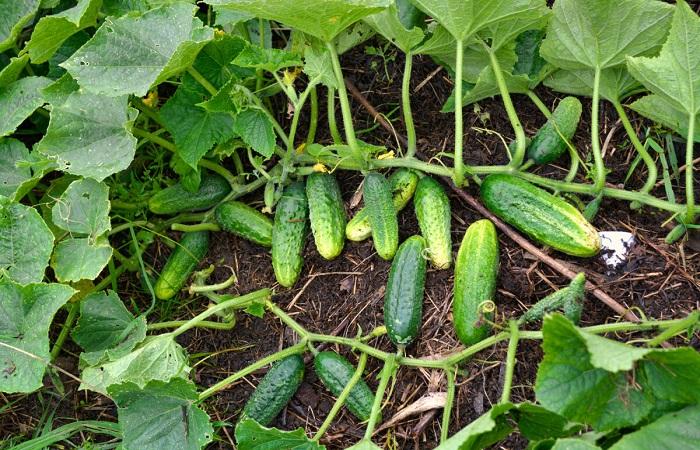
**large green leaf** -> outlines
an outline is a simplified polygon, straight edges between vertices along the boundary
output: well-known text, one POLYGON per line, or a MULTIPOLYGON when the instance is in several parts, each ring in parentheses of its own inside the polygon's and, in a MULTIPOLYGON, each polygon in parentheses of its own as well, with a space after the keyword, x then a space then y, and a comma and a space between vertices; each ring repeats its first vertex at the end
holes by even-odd
POLYGON ((303 429, 300 428, 293 431, 282 431, 278 429, 265 427, 259 424, 252 419, 244 419, 236 426, 235 435, 238 446, 238 450, 263 450, 282 449, 305 450, 325 450, 326 447, 311 440, 307 437, 303 429))
POLYGON ((26 66, 29 61, 29 56, 25 54, 17 57, 11 58, 9 63, 0 70, 0 88, 4 87, 17 80, 26 66))
POLYGON ((139 16, 128 15, 115 19, 108 17, 92 38, 68 60, 61 64, 83 87, 92 92, 110 96, 120 96, 126 94, 145 95, 151 85, 159 83, 184 70, 192 64, 201 48, 213 37, 213 30, 202 26, 202 22, 193 16, 193 6, 179 2, 149 11, 139 16))
POLYGON ((287 67, 301 66, 302 62, 298 55, 288 51, 272 48, 263 48, 256 45, 248 45, 237 55, 233 62, 236 66, 260 69, 273 73, 287 67))
MULTIPOLYGON (((544 81, 545 85, 557 91, 569 94, 592 97, 593 93, 594 77, 594 70, 586 69, 581 69, 577 70, 559 70, 547 77, 544 81)), ((601 73, 599 91, 602 98, 612 102, 619 102, 633 94, 640 89, 640 85, 630 74, 625 67, 615 67, 602 70, 601 73)))
POLYGON ((182 379, 174 379, 169 382, 154 381, 142 388, 132 383, 113 386, 108 391, 118 407, 118 416, 123 435, 122 445, 124 450, 160 450, 165 449, 198 450, 213 440, 214 431, 207 414, 195 404, 198 399, 196 388, 192 383, 182 379))
MULTIPOLYGON (((454 38, 465 41, 474 36, 480 31, 490 27, 497 27, 499 22, 508 21, 519 29, 522 23, 540 19, 546 12, 546 2, 542 0, 493 0, 489 1, 477 0, 412 0, 418 7, 446 28, 454 38)), ((502 37, 495 37, 493 48, 499 48, 502 37)))
POLYGON ((196 70, 215 87, 220 89, 233 78, 237 79, 255 75, 254 71, 240 68, 232 64, 232 62, 248 44, 245 40, 237 36, 227 34, 222 36, 218 36, 212 41, 207 44, 198 55, 193 65, 196 70))
POLYGON ((77 5, 54 15, 42 17, 36 25, 29 41, 25 47, 31 58, 33 64, 39 64, 47 61, 58 49, 66 39, 80 30, 95 25, 102 0, 78 0, 77 5))
POLYGON ((370 25, 377 33, 379 33, 405 53, 407 53, 416 46, 421 43, 425 36, 423 31, 419 26, 414 26, 409 29, 402 23, 397 6, 393 3, 390 7, 379 13, 365 17, 364 21, 370 25))
POLYGON ((185 352, 171 334, 161 334, 153 337, 149 337, 128 354, 113 358, 101 364, 84 368, 81 377, 83 381, 80 388, 93 390, 105 394, 110 386, 130 382, 142 388, 152 381, 157 380, 166 382, 177 377, 186 378, 190 370, 185 352))
MULTIPOLYGON (((638 113, 672 130, 676 131, 684 137, 688 135, 689 131, 690 118, 688 114, 677 109, 663 97, 654 94, 650 94, 636 100, 629 107, 638 113)), ((700 143, 700 114, 695 116, 694 133, 693 140, 700 143)))
POLYGON ((110 204, 109 199, 109 189, 105 183, 96 181, 92 179, 79 179, 71 183, 52 208, 52 221, 56 226, 72 233, 88 235, 93 239, 111 229, 109 217, 110 204))
POLYGON ((207 4, 229 6, 237 11, 246 13, 266 19, 273 20, 303 31, 328 43, 343 30, 364 17, 380 11, 392 3, 388 0, 313 0, 299 1, 277 0, 206 0, 207 4))
POLYGON ((53 246, 54 236, 37 211, 33 208, 17 203, 10 203, 0 196, 0 277, 4 273, 10 278, 21 284, 36 283, 42 281, 53 246))
MULTIPOLYGON (((674 12, 670 33, 658 56, 654 58, 641 57, 633 58, 628 58, 628 67, 632 74, 636 78, 657 97, 661 97, 665 101, 660 113, 669 106, 686 115, 686 122, 673 129, 680 131, 687 127, 691 120, 695 121, 700 113, 700 19, 685 2, 679 2, 674 12)), ((666 125, 676 122, 676 114, 661 114, 657 111, 657 116, 661 115, 662 121, 666 125)), ((646 112, 648 108, 641 107, 640 112, 646 112)))
POLYGON ((0 392, 31 392, 41 387, 44 372, 50 358, 48 331, 54 315, 62 305, 66 303, 75 291, 69 286, 57 284, 30 284, 23 286, 5 280, 0 282, 0 392))
POLYGON ((235 119, 234 131, 241 137, 245 143, 258 153, 268 158, 274 153, 275 137, 272 123, 265 113, 259 109, 249 109, 237 115, 235 119))
POLYGON ((9 135, 15 131, 17 127, 39 107, 45 103, 45 101, 41 90, 51 83, 49 79, 42 77, 26 77, 18 80, 1 89, 0 87, 0 137, 9 135))
POLYGON ((513 429, 507 420, 506 413, 513 409, 514 405, 510 403, 496 405, 490 410, 456 433, 436 448, 436 450, 463 450, 480 449, 485 448, 492 444, 497 442, 507 436, 513 429))
POLYGON ((694 405, 678 411, 667 414, 634 432, 623 436, 620 440, 610 447, 610 450, 645 450, 668 449, 700 449, 700 405, 694 405))
POLYGON ((80 302, 80 317, 72 333, 72 339, 85 351, 80 355, 81 365, 95 365, 110 359, 116 359, 129 353, 134 347, 145 339, 147 328, 146 320, 144 316, 135 317, 128 311, 115 291, 93 293, 80 302))
POLYGON ((38 9, 40 4, 40 0, 0 0, 0 11, 3 11, 0 15, 0 52, 3 52, 14 45, 17 38, 22 29, 32 18, 38 9))
POLYGON ((17 164, 29 160, 30 155, 28 150, 22 142, 15 139, 5 138, 0 138, 0 195, 12 198, 17 190, 23 183, 32 178, 32 173, 30 167, 19 165, 17 164))
POLYGON ((657 0, 557 0, 554 4, 552 17, 547 36, 542 45, 541 52, 544 58, 558 67, 572 70, 591 68, 603 69, 624 64, 626 56, 635 56, 656 51, 665 38, 673 10, 673 6, 657 0))
POLYGON ((551 448, 551 450, 601 450, 601 448, 594 444, 587 441, 581 439, 567 438, 565 439, 558 439, 551 448))
POLYGON ((137 140, 128 132, 137 112, 128 106, 127 96, 117 97, 108 97, 91 94, 82 90, 70 94, 64 104, 52 108, 49 126, 44 137, 36 146, 39 152, 56 161, 61 170, 74 174, 101 180, 128 167, 134 156, 137 140))
POLYGON ((101 237, 95 240, 91 238, 67 238, 58 243, 51 261, 51 265, 58 280, 63 282, 78 281, 85 279, 94 281, 108 263, 112 255, 113 250, 106 237, 101 237))

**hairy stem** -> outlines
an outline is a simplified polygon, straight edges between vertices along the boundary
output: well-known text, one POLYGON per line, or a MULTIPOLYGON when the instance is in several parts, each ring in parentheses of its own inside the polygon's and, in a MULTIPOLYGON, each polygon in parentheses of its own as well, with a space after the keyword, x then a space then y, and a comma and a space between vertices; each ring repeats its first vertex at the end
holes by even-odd
POLYGON ((336 79, 345 133, 348 144, 353 152, 360 160, 364 158, 359 149, 356 138, 352 120, 352 113, 342 72, 339 59, 335 45, 331 42, 327 42, 326 45, 330 53, 336 79))
POLYGON ((213 223, 203 223, 191 225, 176 223, 171 225, 171 230, 176 231, 186 232, 207 231, 212 231, 217 232, 222 230, 217 224, 213 223))
POLYGON ((685 176, 686 198, 686 205, 687 207, 685 221, 688 224, 693 224, 695 217, 694 209, 695 205, 694 180, 693 160, 695 124, 696 116, 695 114, 690 114, 688 131, 686 145, 686 169, 685 176))
POLYGON ((632 144, 637 152, 644 162, 647 168, 648 174, 646 182, 640 190, 641 193, 649 193, 654 187, 657 180, 657 167, 654 160, 639 139, 628 117, 624 108, 619 101, 614 101, 613 104, 632 144))
MULTIPOLYGON (((198 328, 203 328, 219 330, 230 330, 234 328, 236 323, 235 319, 230 321, 223 322, 207 321, 203 321, 199 322, 196 326, 198 328)), ((177 328, 188 322, 184 320, 176 320, 174 321, 170 321, 153 323, 147 325, 147 329, 150 331, 171 328, 177 328)))
POLYGON ((405 64, 402 85, 402 107, 408 143, 405 156, 408 158, 414 157, 416 150, 416 132, 412 112, 410 97, 410 86, 413 58, 413 54, 409 51, 405 56, 405 64))
POLYGON ((512 319, 509 323, 510 337, 507 353, 506 362, 505 378, 500 402, 505 403, 509 402, 516 359, 517 345, 518 345, 519 335, 518 323, 512 319))
POLYGON ((454 166, 453 179, 456 186, 461 187, 464 182, 463 140, 463 119, 462 110, 463 106, 462 85, 463 59, 463 40, 457 39, 456 53, 455 80, 455 138, 454 161, 454 166))
POLYGON ((370 440, 374 431, 377 422, 380 416, 383 399, 386 388, 396 366, 395 355, 389 355, 389 357, 385 360, 383 370, 382 370, 378 386, 375 396, 370 416, 364 436, 364 439, 370 440))
POLYGON ((318 122, 319 107, 318 106, 318 95, 317 90, 315 85, 311 90, 310 95, 310 111, 309 128, 307 133, 306 144, 307 146, 313 144, 315 140, 318 122))
POLYGON ((456 372, 454 368, 447 368, 445 371, 447 382, 447 392, 445 404, 443 410, 443 415, 441 425, 440 442, 442 443, 448 438, 449 432, 449 426, 453 404, 454 402, 456 388, 455 383, 456 372))
POLYGON ((329 87, 327 91, 327 113, 329 129, 335 145, 339 145, 343 143, 337 124, 335 106, 335 89, 329 87))
POLYGON ((603 159, 600 145, 599 128, 600 83, 601 71, 600 67, 596 67, 594 77, 594 81, 592 103, 591 128, 591 142, 594 159, 595 168, 594 173, 594 194, 598 196, 605 187, 606 171, 603 159))

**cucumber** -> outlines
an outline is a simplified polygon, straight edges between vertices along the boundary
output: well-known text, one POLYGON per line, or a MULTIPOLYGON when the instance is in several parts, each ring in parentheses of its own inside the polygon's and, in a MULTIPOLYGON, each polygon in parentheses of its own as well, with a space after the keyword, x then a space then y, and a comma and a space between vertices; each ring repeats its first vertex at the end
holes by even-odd
POLYGON ((428 254, 433 266, 438 269, 446 269, 450 267, 452 259, 451 222, 451 211, 449 199, 444 189, 440 183, 429 176, 424 176, 418 183, 414 198, 414 206, 421 233, 426 240, 428 254))
POLYGON ((207 253, 209 244, 209 231, 200 231, 197 232, 184 233, 179 243, 172 252, 160 274, 154 288, 156 297, 162 300, 166 300, 175 296, 183 287, 194 270, 207 253))
POLYGON ((306 180, 306 193, 309 209, 311 227, 317 250, 322 257, 328 260, 334 259, 342 252, 345 242, 345 236, 346 216, 339 186, 334 176, 327 173, 316 172, 309 175, 306 180))
POLYGON ((272 232, 272 264, 277 281, 284 287, 291 287, 298 280, 303 264, 303 253, 308 224, 308 206, 303 183, 295 182, 286 187, 277 205, 272 232))
MULTIPOLYGON (((396 212, 403 210, 413 196, 419 177, 415 172, 405 168, 400 168, 391 175, 388 180, 392 194, 392 198, 394 206, 396 212)), ((354 241, 363 241, 371 236, 371 226, 369 222, 369 212, 365 206, 358 211, 354 217, 348 222, 345 230, 347 239, 354 241)))
POLYGON ((279 414, 296 392, 301 384, 304 374, 304 362, 302 357, 297 354, 287 357, 275 363, 259 383, 244 407, 240 420, 247 418, 253 419, 261 425, 266 426, 279 414))
POLYGON ((495 226, 487 218, 473 223, 467 229, 459 249, 455 266, 453 312, 453 317, 456 333, 460 341, 467 346, 472 345, 486 338, 490 330, 490 326, 487 321, 493 320, 493 312, 483 310, 484 302, 494 301, 499 262, 499 246, 495 226))
POLYGON ((216 174, 210 174, 203 177, 199 189, 195 192, 191 192, 185 189, 181 182, 160 191, 151 197, 148 204, 150 211, 156 214, 175 214, 180 212, 205 210, 215 206, 231 192, 231 186, 224 178, 216 174))
POLYGON ((384 300, 384 320, 390 340, 397 346, 404 346, 409 344, 418 334, 422 318, 422 311, 426 273, 426 261, 423 255, 426 246, 424 238, 420 236, 412 236, 404 241, 399 247, 392 263, 387 284, 384 300))
POLYGON ((396 212, 394 208, 390 187, 385 177, 379 173, 374 172, 366 175, 363 188, 363 196, 365 207, 369 213, 369 220, 374 246, 379 256, 386 260, 392 260, 398 246, 398 222, 396 212))
POLYGON ((600 239, 596 230, 574 206, 538 187, 515 176, 503 174, 492 174, 485 178, 481 186, 481 197, 484 204, 490 211, 503 220, 521 231, 537 242, 547 245, 559 251, 573 256, 588 257, 596 255, 600 250, 600 239))
POLYGON ((273 226, 272 221, 269 217, 255 209, 239 201, 228 201, 218 206, 215 211, 215 217, 217 222, 223 230, 265 247, 270 247, 272 244, 272 230, 273 226))
POLYGON ((566 151, 567 147, 566 140, 570 140, 573 136, 578 126, 582 110, 582 106, 578 98, 569 96, 564 98, 555 109, 549 119, 539 130, 530 143, 527 149, 527 157, 537 164, 545 164, 556 160, 566 151))
MULTIPOLYGON (((318 352, 314 359, 314 365, 315 371, 319 378, 329 391, 335 396, 339 396, 352 377, 356 369, 344 357, 334 352, 328 351, 318 352)), ((362 421, 368 420, 370 416, 374 399, 374 394, 366 383, 361 378, 351 390, 346 400, 345 405, 352 414, 362 421)))
POLYGON ((529 308, 518 320, 518 324, 530 323, 542 319, 547 313, 561 309, 566 317, 576 324, 579 322, 585 296, 585 274, 582 272, 577 274, 567 287, 554 292, 540 300, 529 308))

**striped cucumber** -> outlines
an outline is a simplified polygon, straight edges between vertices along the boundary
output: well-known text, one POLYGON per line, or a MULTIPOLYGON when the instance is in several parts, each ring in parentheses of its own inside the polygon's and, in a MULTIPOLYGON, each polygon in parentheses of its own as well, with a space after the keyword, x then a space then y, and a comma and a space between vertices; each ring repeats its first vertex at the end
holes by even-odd
POLYGON ((306 178, 306 193, 308 204, 311 227, 317 249, 320 255, 328 260, 334 259, 342 252, 345 242, 345 236, 346 216, 339 186, 334 176, 328 173, 314 172, 306 178))
POLYGON ((521 231, 536 241, 572 256, 589 257, 596 255, 600 249, 600 239, 596 230, 574 206, 538 187, 513 175, 493 174, 485 178, 481 186, 481 197, 485 206, 498 217, 521 231))
MULTIPOLYGON (((391 175, 388 180, 392 194, 392 199, 396 212, 402 211, 409 202, 414 194, 419 177, 414 171, 404 168, 400 168, 391 175)), ((362 207, 347 224, 345 232, 348 240, 355 241, 363 241, 371 236, 371 226, 369 222, 369 212, 366 207, 362 207)))
POLYGON ((414 199, 415 212, 418 220, 421 232, 426 241, 428 253, 433 266, 438 269, 446 269, 450 267, 452 259, 451 222, 451 209, 449 199, 444 189, 440 183, 429 176, 425 176, 418 182, 414 199))
POLYGON ((207 253, 209 244, 209 231, 201 231, 199 232, 192 232, 183 234, 182 238, 171 254, 162 270, 154 288, 155 296, 162 300, 167 300, 175 296, 183 287, 194 270, 207 253))
MULTIPOLYGON (((344 357, 334 352, 328 351, 318 352, 314 359, 314 365, 315 371, 319 378, 329 391, 335 396, 339 396, 352 377, 356 369, 344 357)), ((345 405, 352 414, 362 421, 368 420, 370 416, 374 399, 374 394, 366 383, 361 378, 351 390, 346 400, 345 405)))
POLYGON ((228 201, 218 206, 215 211, 215 217, 217 222, 223 230, 265 247, 270 247, 272 244, 272 221, 269 217, 255 209, 239 201, 228 201))
POLYGON ((529 144, 527 151, 527 157, 537 164, 545 164, 556 160, 567 150, 567 143, 573 136, 578 126, 582 110, 581 102, 575 97, 566 97, 559 104, 553 112, 551 117, 540 129, 529 144))
POLYGON ((459 249, 455 266, 453 312, 454 325, 459 340, 466 346, 472 345, 486 338, 490 330, 489 321, 493 319, 493 306, 499 263, 499 246, 495 226, 487 218, 473 223, 467 229, 459 249))
POLYGON ((385 177, 379 173, 373 172, 367 174, 364 181, 363 196, 365 207, 369 213, 369 220, 374 246, 379 256, 386 260, 391 260, 397 250, 399 237, 398 234, 398 222, 393 203, 390 187, 385 177))
POLYGON ((308 226, 308 207, 304 185, 298 181, 286 187, 277 205, 272 233, 272 264, 277 281, 284 287, 291 287, 298 280, 303 264, 303 252, 308 226))
POLYGON ((409 344, 418 334, 422 318, 422 311, 426 273, 426 261, 423 254, 426 247, 424 238, 420 236, 412 236, 404 241, 399 247, 392 263, 387 284, 384 300, 384 320, 390 340, 397 346, 404 346, 409 344))
POLYGON ((203 177, 198 190, 194 193, 186 190, 182 184, 178 183, 162 190, 151 197, 148 204, 150 211, 156 214, 175 214, 180 212, 205 210, 215 206, 231 192, 231 187, 227 180, 216 174, 209 174, 203 177))
POLYGON ((304 360, 300 355, 296 354, 287 357, 275 363, 259 383, 257 387, 247 402, 242 412, 241 419, 250 418, 266 427, 282 410, 297 391, 304 377, 304 360))

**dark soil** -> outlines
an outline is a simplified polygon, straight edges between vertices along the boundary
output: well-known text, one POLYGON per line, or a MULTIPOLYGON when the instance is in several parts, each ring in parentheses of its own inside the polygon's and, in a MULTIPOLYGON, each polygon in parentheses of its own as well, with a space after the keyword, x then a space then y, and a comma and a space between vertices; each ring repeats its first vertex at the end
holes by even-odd
MULTIPOLYGON (((293 290, 276 286, 268 251, 225 233, 218 233, 206 262, 220 265, 211 281, 221 281, 229 277, 229 265, 240 278, 232 293, 243 293, 273 285, 276 289, 275 302, 311 331, 354 337, 360 329, 366 332, 382 324, 383 293, 390 264, 375 256, 371 241, 348 244, 338 260, 327 262, 316 253, 312 239, 307 242, 303 274, 293 290)), ((609 274, 601 261, 563 258, 578 267, 621 304, 655 318, 681 317, 700 306, 700 255, 688 244, 664 244, 666 215, 652 209, 631 210, 625 202, 605 201, 594 225, 601 230, 633 231, 640 242, 626 266, 609 274)), ((297 337, 273 317, 258 318, 242 313, 234 331, 193 330, 181 340, 191 354, 202 358, 194 370, 194 380, 205 388, 266 355, 295 343, 297 337)), ((5 401, 16 402, 7 413, 0 415, 0 437, 32 433, 48 404, 57 407, 55 424, 90 418, 114 420, 115 412, 109 401, 97 395, 76 392, 76 382, 63 378, 65 394, 36 394, 28 396, 0 396, 5 401)), ((501 240, 501 266, 497 299, 499 324, 517 316, 538 299, 569 282, 502 235, 501 240)), ((453 138, 453 116, 438 112, 452 89, 446 73, 425 57, 415 59, 412 101, 421 151, 428 156, 450 149, 453 138)), ((461 367, 450 435, 485 412, 500 397, 506 349, 505 342, 477 355, 461 367)), ((421 337, 406 350, 409 356, 424 356, 447 353, 459 347, 451 323, 452 270, 428 272, 421 337)), ((508 142, 514 137, 501 102, 498 98, 465 108, 465 159, 472 164, 506 163, 505 147, 498 133, 508 142)), ((401 55, 385 66, 391 80, 387 80, 383 60, 356 50, 344 58, 348 76, 380 112, 390 114, 397 132, 404 132, 397 107, 403 63, 401 55)), ((302 388, 273 425, 285 429, 304 427, 310 435, 315 432, 335 400, 320 384, 309 365, 302 388)), ((405 419, 391 429, 378 432, 374 440, 390 449, 433 449, 440 435, 440 409, 405 419)), ((445 391, 444 374, 437 370, 402 368, 398 373, 395 388, 382 416, 387 419, 428 392, 445 391)), ((207 401, 205 407, 214 420, 227 425, 219 432, 219 448, 232 448, 233 424, 261 374, 247 377, 207 401)), ((622 183, 634 152, 624 139, 613 108, 603 106, 602 138, 617 127, 606 153, 610 183, 622 183)), ((537 341, 523 341, 519 347, 512 400, 534 400, 532 388, 542 352, 537 341)), ((360 439, 365 428, 344 410, 321 441, 330 449, 344 449, 360 439)), ((377 127, 360 139, 396 149, 396 138, 378 126, 355 101, 353 105, 357 130, 377 127)), ((450 192, 453 215, 453 248, 456 252, 467 225, 481 217, 450 192)), ((525 96, 515 96, 514 102, 529 136, 544 123, 545 119, 525 96)), ((589 295, 581 324, 598 324, 620 319, 608 307, 589 295)), ((338 172, 344 199, 349 202, 362 179, 358 173, 338 172)), ((401 239, 419 232, 411 206, 399 215, 401 239)), ((177 318, 189 318, 206 306, 202 300, 188 301, 185 306, 173 306, 177 318)), ((582 154, 589 152, 588 118, 586 114, 574 141, 582 154)), ((139 282, 125 275, 120 282, 122 298, 141 296, 139 282)), ((161 268, 170 250, 160 244, 150 256, 154 268, 161 268)), ((525 449, 526 441, 516 435, 493 448, 525 449)), ((365 379, 374 388, 380 366, 369 358, 365 379)), ((58 362, 65 369, 77 374, 75 354, 68 354, 58 362)), ((557 101, 557 95, 542 88, 537 92, 550 107, 557 101)), ((639 169, 628 184, 633 187, 642 186, 646 173, 639 169)), ((372 343, 383 350, 394 351, 391 343, 383 336, 372 343)), ((326 115, 322 107, 318 133, 325 131, 326 115)), ((546 174, 562 173, 555 167, 539 169, 546 174)), ((355 362, 357 358, 344 348, 336 348, 355 362)), ((635 125, 641 128, 644 122, 635 117, 635 125)), ((319 134, 319 141, 328 141, 329 136, 319 134)), ((77 353, 77 348, 69 344, 66 350, 77 353)))

